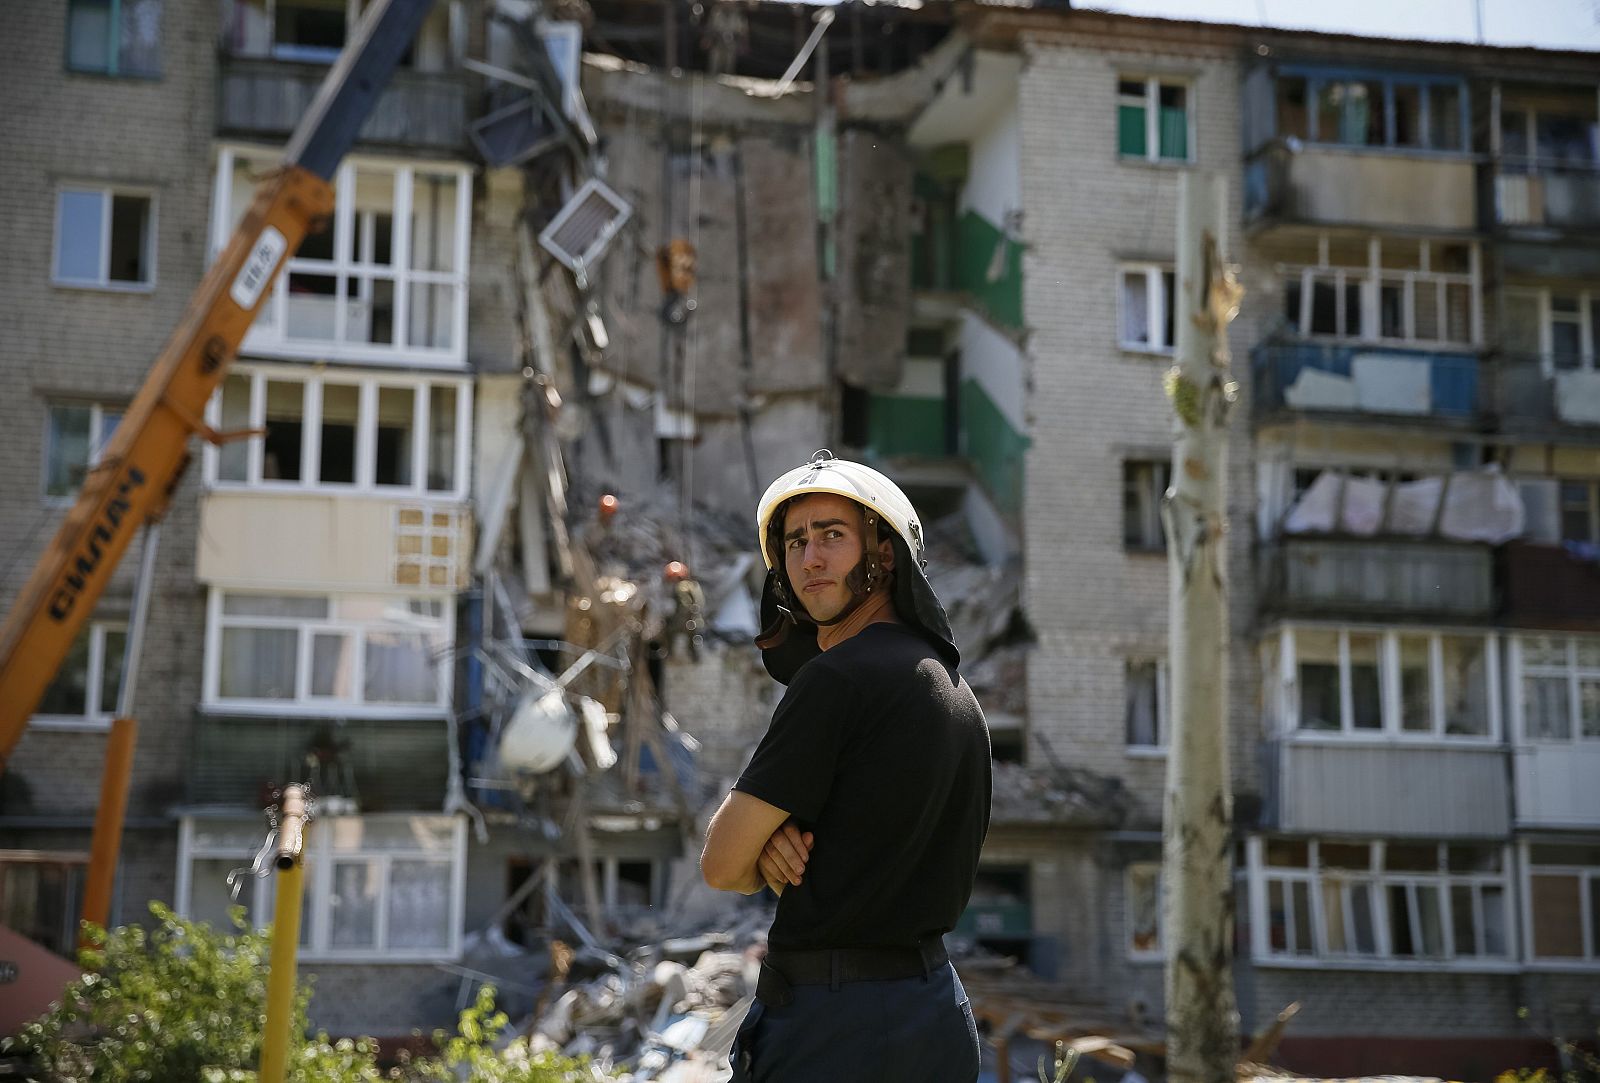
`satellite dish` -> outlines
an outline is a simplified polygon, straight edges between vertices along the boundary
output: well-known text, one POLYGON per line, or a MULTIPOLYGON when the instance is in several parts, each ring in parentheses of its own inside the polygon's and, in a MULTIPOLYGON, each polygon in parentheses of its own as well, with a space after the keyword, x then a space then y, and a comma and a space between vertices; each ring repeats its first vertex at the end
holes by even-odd
POLYGON ((564 762, 575 746, 578 734, 577 718, 560 690, 530 691, 520 700, 502 734, 499 750, 500 763, 509 770, 536 773, 548 772, 564 762))

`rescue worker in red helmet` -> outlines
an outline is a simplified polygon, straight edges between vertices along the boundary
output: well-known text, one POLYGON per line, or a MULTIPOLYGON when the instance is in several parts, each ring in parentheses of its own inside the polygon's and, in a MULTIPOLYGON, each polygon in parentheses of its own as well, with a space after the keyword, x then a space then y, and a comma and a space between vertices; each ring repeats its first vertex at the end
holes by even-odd
POLYGON ((923 527, 906 495, 880 472, 822 453, 772 483, 757 508, 758 537, 767 567, 760 646, 769 672, 788 687, 746 769, 711 821, 702 860, 703 876, 714 887, 751 894, 769 885, 780 897, 756 998, 732 1048, 733 1079, 765 1083, 972 1082, 979 1075, 979 1045, 972 1012, 942 941, 966 908, 989 819, 991 751, 984 715, 958 670, 960 658, 946 615, 923 574, 923 527))

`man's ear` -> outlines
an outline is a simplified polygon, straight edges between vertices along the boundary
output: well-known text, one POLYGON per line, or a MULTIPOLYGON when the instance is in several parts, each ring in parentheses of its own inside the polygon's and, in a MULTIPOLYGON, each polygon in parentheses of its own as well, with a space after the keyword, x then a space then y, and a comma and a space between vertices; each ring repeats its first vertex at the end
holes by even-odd
POLYGON ((879 564, 886 571, 894 571, 895 554, 891 540, 885 539, 879 543, 879 564))

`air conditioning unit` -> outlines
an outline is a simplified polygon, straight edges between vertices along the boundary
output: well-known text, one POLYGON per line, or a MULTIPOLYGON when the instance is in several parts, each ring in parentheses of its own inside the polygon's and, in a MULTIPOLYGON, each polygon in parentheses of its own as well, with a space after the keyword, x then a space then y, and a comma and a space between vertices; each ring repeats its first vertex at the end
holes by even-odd
POLYGON ((590 179, 573 196, 551 221, 538 238, 542 246, 577 275, 581 283, 586 279, 587 269, 596 264, 615 235, 631 217, 632 207, 599 179, 590 179))

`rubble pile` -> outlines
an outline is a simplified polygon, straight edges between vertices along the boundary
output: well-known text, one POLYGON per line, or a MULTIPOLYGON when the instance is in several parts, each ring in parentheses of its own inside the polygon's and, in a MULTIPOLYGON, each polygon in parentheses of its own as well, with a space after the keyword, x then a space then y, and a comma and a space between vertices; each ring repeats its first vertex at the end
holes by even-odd
POLYGON ((1117 826, 1128 814, 1130 797, 1121 780, 1095 774, 1084 769, 1060 766, 1034 766, 996 761, 993 766, 992 822, 1003 824, 1069 824, 1083 826, 1117 826))

